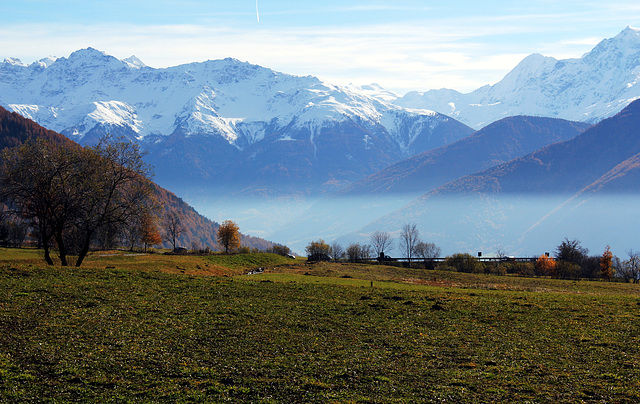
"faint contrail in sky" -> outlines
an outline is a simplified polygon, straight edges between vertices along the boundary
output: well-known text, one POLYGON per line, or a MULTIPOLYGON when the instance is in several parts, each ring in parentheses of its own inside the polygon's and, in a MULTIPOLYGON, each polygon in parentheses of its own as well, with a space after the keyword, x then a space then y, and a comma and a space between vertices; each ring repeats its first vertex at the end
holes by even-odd
POLYGON ((258 0, 256 0, 256 8, 257 20, 259 23, 259 15, 258 4, 258 0))

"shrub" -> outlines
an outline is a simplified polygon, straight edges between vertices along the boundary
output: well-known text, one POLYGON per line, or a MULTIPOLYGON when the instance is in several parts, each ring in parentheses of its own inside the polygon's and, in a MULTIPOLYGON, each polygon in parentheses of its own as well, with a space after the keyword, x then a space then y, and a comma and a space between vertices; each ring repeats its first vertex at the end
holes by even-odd
POLYGON ((486 274, 499 275, 505 275, 507 272, 507 266, 501 263, 497 263, 499 264, 485 264, 484 266, 484 270, 486 274))
POLYGON ((475 257, 470 254, 466 253, 457 253, 445 258, 444 265, 456 268, 456 271, 460 272, 473 273, 480 273, 484 271, 484 265, 475 257))
POLYGON ((579 279, 581 271, 581 267, 577 264, 566 261, 559 261, 556 266, 558 275, 560 278, 567 279, 579 279))
POLYGON ((457 269, 454 267, 446 265, 443 263, 436 267, 437 270, 444 271, 457 272, 457 269))

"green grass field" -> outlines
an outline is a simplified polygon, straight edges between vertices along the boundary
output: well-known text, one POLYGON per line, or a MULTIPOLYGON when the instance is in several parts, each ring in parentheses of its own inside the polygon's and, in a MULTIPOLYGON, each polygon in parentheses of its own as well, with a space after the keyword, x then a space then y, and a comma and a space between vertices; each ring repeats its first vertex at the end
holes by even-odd
POLYGON ((495 402, 640 403, 640 286, 631 284, 501 277, 386 267, 374 265, 292 263, 278 257, 93 256, 83 268, 44 267, 30 251, 0 250, 0 402, 232 402, 277 403, 307 402, 330 403, 495 402), (254 266, 268 267, 263 275, 235 276, 254 266))

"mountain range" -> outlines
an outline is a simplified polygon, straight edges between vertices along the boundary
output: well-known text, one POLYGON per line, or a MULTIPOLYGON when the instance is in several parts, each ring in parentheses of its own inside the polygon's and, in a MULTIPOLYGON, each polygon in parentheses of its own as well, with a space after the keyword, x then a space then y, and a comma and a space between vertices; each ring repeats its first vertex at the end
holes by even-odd
POLYGON ((161 69, 147 67, 135 57, 120 60, 89 47, 73 53, 67 58, 47 59, 26 66, 16 59, 7 59, 0 66, 0 104, 82 144, 92 144, 106 132, 142 143, 149 153, 147 161, 156 167, 156 178, 160 184, 184 191, 188 188, 215 189, 249 194, 318 193, 334 190, 411 155, 458 140, 474 132, 471 128, 441 114, 425 110, 406 109, 369 96, 355 88, 334 86, 311 76, 302 77, 289 75, 233 59, 215 60, 161 69))
POLYGON ((640 29, 628 27, 614 37, 604 40, 580 58, 560 60, 538 54, 532 54, 523 60, 498 83, 481 87, 472 92, 464 94, 450 89, 433 90, 425 92, 411 92, 395 100, 395 104, 411 108, 428 108, 448 115, 474 128, 478 129, 507 116, 521 115, 542 116, 594 123, 616 114, 632 101, 640 98, 640 29))
POLYGON ((418 222, 426 236, 446 245, 459 249, 482 248, 499 245, 511 251, 520 252, 537 248, 539 252, 553 250, 553 246, 564 237, 580 238, 589 245, 604 249, 607 243, 623 251, 635 248, 635 231, 640 224, 637 208, 640 197, 640 100, 633 102, 615 116, 604 120, 571 139, 549 145, 527 155, 455 180, 427 192, 401 208, 370 223, 359 230, 359 235, 382 229, 394 229, 406 221, 418 222), (442 231, 454 228, 458 231, 442 231))

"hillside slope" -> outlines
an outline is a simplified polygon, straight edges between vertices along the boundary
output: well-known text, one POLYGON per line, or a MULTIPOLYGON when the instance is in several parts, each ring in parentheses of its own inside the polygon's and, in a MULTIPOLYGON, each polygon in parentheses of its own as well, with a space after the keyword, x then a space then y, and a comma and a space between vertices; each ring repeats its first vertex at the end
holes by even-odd
MULTIPOLYGON (((526 156, 481 172, 453 181, 434 191, 434 194, 463 194, 472 192, 483 193, 533 193, 538 194, 573 193, 589 186, 618 165, 640 153, 640 138, 639 134, 640 120, 640 100, 631 103, 622 111, 615 116, 595 125, 573 139, 548 146, 526 156)), ((640 183, 630 184, 629 192, 640 192, 640 183)))
MULTIPOLYGON (((159 186, 154 183, 155 196, 163 209, 158 216, 162 217, 169 212, 176 212, 180 218, 185 228, 184 232, 179 238, 179 243, 189 247, 193 242, 203 248, 207 246, 213 249, 217 249, 216 237, 215 237, 219 224, 212 221, 199 214, 191 207, 173 193, 159 186)), ((29 140, 44 139, 68 147, 81 147, 74 142, 62 135, 46 129, 32 121, 16 113, 10 112, 0 106, 0 150, 11 147, 18 146, 29 140)), ((271 247, 273 243, 259 238, 243 235, 242 237, 243 245, 264 249, 271 247)))

